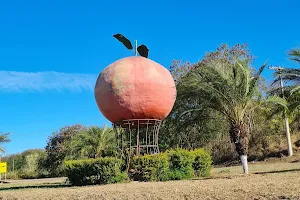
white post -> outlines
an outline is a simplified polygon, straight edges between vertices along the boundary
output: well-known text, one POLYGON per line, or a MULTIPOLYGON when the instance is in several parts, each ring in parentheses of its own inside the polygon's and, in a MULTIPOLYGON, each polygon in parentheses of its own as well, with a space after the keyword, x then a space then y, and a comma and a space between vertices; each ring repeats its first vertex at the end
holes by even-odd
POLYGON ((288 117, 286 116, 286 112, 284 113, 285 121, 284 119, 285 123, 286 134, 288 149, 288 156, 292 156, 293 154, 292 146, 291 141, 289 126, 288 117))
POLYGON ((242 164, 244 173, 247 174, 248 174, 248 166, 247 155, 240 155, 240 159, 242 164))
MULTIPOLYGON (((289 124, 288 118, 285 107, 284 110, 284 120, 286 132, 287 143, 288 149, 288 156, 292 156, 293 154, 292 146, 291 141, 290 133, 289 124)), ((283 83, 282 78, 282 77, 279 71, 280 82, 280 86, 282 91, 282 95, 284 99, 283 83)))

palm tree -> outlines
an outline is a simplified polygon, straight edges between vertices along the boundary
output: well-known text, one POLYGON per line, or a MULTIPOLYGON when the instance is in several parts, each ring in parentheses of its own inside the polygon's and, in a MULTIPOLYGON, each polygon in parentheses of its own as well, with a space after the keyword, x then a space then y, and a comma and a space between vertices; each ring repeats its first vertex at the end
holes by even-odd
POLYGON ((194 68, 194 70, 190 71, 178 86, 178 98, 190 99, 192 105, 193 100, 198 102, 196 107, 194 107, 190 110, 183 112, 181 116, 195 111, 200 116, 202 108, 210 108, 216 110, 224 116, 228 122, 230 127, 229 132, 231 140, 235 145, 235 148, 240 157, 243 167, 244 173, 248 173, 247 152, 248 154, 248 137, 250 132, 248 120, 251 113, 256 106, 254 102, 258 101, 253 98, 257 97, 257 86, 259 81, 260 75, 265 67, 266 63, 254 74, 252 69, 250 68, 247 60, 236 60, 230 63, 218 61, 208 61, 194 68))
POLYGON ((0 153, 5 153, 6 152, 4 148, 4 147, 1 146, 1 144, 6 143, 11 141, 9 137, 9 134, 11 133, 0 133, 0 153))
POLYGON ((278 114, 282 114, 283 117, 286 130, 287 141, 288 151, 288 155, 291 156, 293 155, 292 142, 291 143, 290 130, 289 125, 299 121, 300 117, 298 113, 299 109, 300 101, 300 88, 299 86, 295 86, 291 85, 293 86, 287 86, 283 88, 277 88, 273 90, 269 91, 269 96, 266 100, 267 103, 271 103, 276 106, 272 107, 269 118, 273 117, 273 116, 278 114), (291 120, 290 122, 288 121, 291 120))
POLYGON ((107 128, 106 126, 102 128, 101 128, 94 126, 86 130, 82 131, 76 135, 72 141, 72 148, 74 152, 74 154, 76 154, 82 158, 86 157, 91 158, 97 158, 103 156, 111 151, 114 146, 115 142, 115 136, 111 128, 107 128))
MULTIPOLYGON (((284 120, 286 132, 288 149, 288 155, 291 156, 293 155, 292 145, 291 141, 289 124, 289 120, 288 116, 291 116, 296 109, 298 108, 299 104, 300 78, 300 70, 292 68, 284 68, 278 67, 275 74, 278 77, 273 81, 273 85, 280 82, 281 87, 270 91, 270 94, 276 95, 267 100, 276 104, 280 106, 273 110, 272 115, 282 112, 284 120), (283 86, 283 81, 293 83, 289 85, 284 87, 283 86)), ((300 49, 293 49, 288 52, 288 55, 291 57, 288 59, 298 62, 300 65, 300 49)))

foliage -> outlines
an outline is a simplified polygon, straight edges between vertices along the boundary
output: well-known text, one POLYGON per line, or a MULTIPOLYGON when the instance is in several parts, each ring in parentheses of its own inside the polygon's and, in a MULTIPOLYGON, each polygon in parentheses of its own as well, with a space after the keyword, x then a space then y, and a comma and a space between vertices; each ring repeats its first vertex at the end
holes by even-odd
POLYGON ((39 167, 39 159, 45 156, 46 155, 45 150, 41 149, 30 149, 21 153, 15 154, 5 157, 4 156, 4 161, 7 162, 7 167, 11 177, 15 179, 18 178, 32 178, 45 177, 45 171, 43 171, 43 169, 39 167))
POLYGON ((1 146, 1 144, 6 143, 11 141, 9 137, 10 133, 0 133, 0 153, 5 153, 5 149, 1 146))
POLYGON ((170 146, 176 144, 180 147, 191 148, 190 146, 197 141, 197 144, 193 148, 205 147, 206 149, 215 150, 222 153, 222 155, 212 151, 214 161, 218 160, 235 159, 236 153, 232 152, 232 146, 228 144, 220 143, 213 141, 217 138, 227 142, 230 141, 235 145, 236 152, 240 155, 247 155, 251 126, 251 119, 255 112, 255 109, 260 106, 263 98, 263 93, 261 93, 264 89, 262 76, 260 76, 267 63, 263 64, 259 70, 255 71, 252 65, 254 58, 247 47, 247 45, 236 45, 230 48, 225 44, 220 47, 214 52, 207 53, 202 60, 195 64, 175 62, 175 66, 171 66, 171 72, 176 81, 177 89, 177 99, 173 110, 164 125, 169 131, 164 130, 162 140, 164 143, 163 147, 167 149, 169 144, 170 146), (188 145, 182 143, 181 138, 191 137, 197 139, 193 141, 185 140, 188 141, 188 145), (228 154, 222 152, 220 149, 226 148, 228 154), (228 140, 225 134, 229 132, 230 140, 228 140))
POLYGON ((181 60, 177 60, 172 61, 172 65, 170 67, 170 71, 175 81, 176 85, 180 82, 185 75, 193 69, 197 68, 198 66, 202 66, 207 62, 214 61, 218 61, 226 64, 231 63, 237 58, 248 60, 250 65, 253 62, 254 58, 252 54, 251 54, 247 44, 237 44, 231 47, 228 46, 228 44, 221 44, 217 49, 215 52, 210 52, 205 54, 203 59, 197 63, 193 64, 189 62, 184 62, 181 60))
POLYGON ((193 177, 194 173, 193 166, 194 156, 189 151, 184 149, 177 148, 173 150, 168 150, 167 153, 170 164, 170 166, 169 179, 174 180, 178 180, 187 179, 193 177))
POLYGON ((270 92, 269 91, 269 96, 266 101, 270 104, 269 109, 269 114, 268 118, 271 119, 279 115, 283 118, 285 114, 289 119, 289 122, 292 126, 298 123, 300 118, 299 112, 300 98, 300 91, 293 92, 293 88, 296 88, 294 87, 290 87, 285 89, 283 95, 274 92, 274 90, 270 92))
POLYGON ((205 149, 212 153, 211 154, 213 162, 214 165, 222 164, 226 162, 230 162, 235 160, 238 158, 238 154, 236 152, 234 148, 234 144, 231 143, 230 137, 228 133, 225 132, 220 135, 218 135, 215 139, 211 141, 207 144, 205 145, 205 149))
POLYGON ((80 185, 101 184, 114 183, 123 181, 127 178, 127 174, 125 172, 121 172, 122 160, 111 157, 106 157, 104 158, 91 159, 81 160, 74 160, 66 161, 65 164, 66 174, 68 178, 72 185, 80 185))
POLYGON ((290 55, 290 60, 293 60, 300 63, 300 48, 295 48, 297 49, 293 49, 288 52, 289 57, 290 55))
POLYGON ((202 102, 197 108, 193 108, 183 113, 184 114, 188 114, 192 112, 198 112, 203 107, 209 107, 222 114, 227 119, 230 126, 230 135, 233 142, 235 143, 236 149, 239 155, 247 155, 248 149, 248 137, 247 118, 252 112, 254 103, 253 99, 255 95, 258 79, 266 64, 264 64, 256 74, 252 75, 251 70, 248 65, 248 60, 237 60, 233 63, 226 64, 219 62, 207 62, 205 66, 197 68, 186 76, 185 81, 179 88, 178 91, 180 97, 189 99, 193 97, 202 102))
POLYGON ((278 139, 282 134, 284 129, 283 124, 284 124, 280 115, 274 115, 271 119, 270 116, 271 109, 270 105, 263 105, 256 109, 252 116, 251 130, 252 134, 249 140, 249 155, 248 160, 259 160, 263 159, 274 152, 280 150, 280 144, 278 144, 278 139))
POLYGON ((73 137, 80 132, 86 129, 83 125, 76 124, 71 126, 66 126, 62 128, 61 128, 59 132, 54 132, 48 139, 47 145, 45 148, 47 155, 45 159, 42 164, 43 168, 47 169, 50 174, 50 176, 63 176, 63 163, 67 156, 73 157, 71 156, 73 155, 69 155, 71 148, 71 142, 73 137))
POLYGON ((227 123, 222 116, 218 113, 211 109, 205 108, 198 112, 194 112, 184 116, 178 119, 181 113, 192 108, 196 107, 200 103, 196 102, 192 105, 188 103, 188 99, 178 99, 169 117, 163 123, 160 131, 159 140, 160 141, 159 145, 161 150, 166 150, 170 148, 174 148, 178 147, 188 149, 192 149, 202 147, 214 139, 223 132, 227 131, 228 127, 227 123))
POLYGON ((110 128, 105 127, 101 128, 94 126, 82 131, 75 135, 72 141, 71 145, 73 153, 72 153, 74 158, 97 158, 107 156, 112 156, 115 149, 115 134, 114 134, 112 129, 110 128))
POLYGON ((211 166, 212 162, 211 157, 208 152, 203 149, 197 149, 190 151, 184 149, 176 148, 177 149, 172 149, 160 154, 146 155, 138 157, 134 157, 131 164, 131 176, 134 180, 141 181, 156 181, 177 180, 188 179, 193 177, 198 176, 202 177, 210 175, 211 166))
POLYGON ((168 158, 166 154, 164 153, 160 153, 162 154, 143 155, 145 156, 136 157, 138 156, 133 157, 131 165, 131 169, 133 169, 133 173, 131 175, 133 179, 133 180, 140 181, 164 181, 168 180, 169 166, 168 158))
POLYGON ((18 172, 18 177, 25 179, 34 178, 38 177, 37 170, 38 162, 37 164, 39 155, 37 154, 30 154, 25 157, 26 163, 26 164, 23 169, 18 172))
POLYGON ((6 163, 7 161, 7 170, 9 171, 13 171, 13 170, 17 171, 21 169, 25 166, 26 162, 25 157, 23 154, 17 153, 18 154, 14 154, 4 157, 3 159, 6 163))
POLYGON ((192 153, 194 158, 192 168, 193 166, 194 173, 196 176, 203 177, 210 176, 210 172, 212 167, 211 164, 212 164, 212 160, 210 154, 206 151, 203 149, 198 149, 191 151, 191 155, 192 153))
POLYGON ((17 180, 20 179, 18 176, 17 172, 9 171, 7 171, 6 178, 9 179, 17 180))
MULTIPOLYGON (((300 69, 288 68, 283 68, 285 69, 277 70, 275 73, 276 78, 275 79, 273 83, 277 83, 280 81, 280 77, 285 81, 294 83, 294 84, 299 86, 300 80, 300 69)), ((288 54, 290 56, 289 59, 295 61, 300 64, 300 48, 296 48, 289 51, 288 54)))
POLYGON ((17 178, 34 178, 49 177, 64 176, 64 160, 69 159, 82 159, 94 157, 100 157, 112 155, 115 146, 114 135, 109 128, 90 127, 88 128, 81 125, 74 125, 72 126, 66 126, 60 129, 60 132, 54 133, 49 139, 45 150, 41 149, 33 149, 27 150, 21 153, 10 155, 4 158, 3 158, 8 164, 8 171, 15 172, 11 175, 17 178))
MULTIPOLYGON (((251 134, 249 137, 249 148, 248 161, 259 160, 263 160, 269 157, 279 157, 287 153, 286 150, 286 141, 284 128, 284 124, 281 113, 270 116, 273 109, 273 106, 269 104, 264 104, 255 109, 255 112, 252 113, 250 120, 250 126, 251 134)), ((218 165, 220 164, 225 165, 235 163, 238 158, 238 154, 234 151, 234 145, 230 143, 230 138, 227 132, 222 134, 223 135, 218 136, 212 141, 205 145, 205 149, 210 150, 214 165, 218 165)), ((293 134, 291 134, 293 140, 297 142, 297 137, 299 129, 299 121, 292 116, 300 116, 296 113, 291 116, 292 122, 290 127, 293 134)))
MULTIPOLYGON (((229 124, 224 116, 214 109, 206 106, 203 102, 207 102, 208 96, 199 92, 195 97, 191 94, 189 97, 180 95, 180 89, 186 82, 188 73, 197 69, 204 67, 206 63, 213 62, 220 62, 228 65, 234 62, 236 58, 247 59, 249 64, 252 64, 254 58, 250 52, 246 44, 238 44, 230 47, 226 44, 222 44, 216 51, 206 53, 203 59, 197 63, 193 64, 189 62, 173 61, 170 71, 177 85, 177 90, 179 93, 172 111, 162 125, 160 137, 160 147, 163 151, 169 148, 174 148, 178 147, 190 149, 204 147, 212 142, 226 133, 228 134, 229 124), (185 115, 181 115, 183 112, 195 109, 199 110, 195 112, 190 112, 185 115)), ((190 93, 188 89, 186 93, 190 93)))
POLYGON ((63 176, 64 174, 63 164, 65 160, 78 159, 92 158, 96 158, 113 155, 114 148, 115 146, 114 135, 111 128, 106 127, 102 128, 94 126, 90 127, 87 127, 77 124, 76 125, 63 127, 59 132, 55 132, 48 140, 47 144, 46 149, 47 154, 45 158, 40 160, 41 164, 41 168, 46 169, 49 173, 50 176, 63 176))

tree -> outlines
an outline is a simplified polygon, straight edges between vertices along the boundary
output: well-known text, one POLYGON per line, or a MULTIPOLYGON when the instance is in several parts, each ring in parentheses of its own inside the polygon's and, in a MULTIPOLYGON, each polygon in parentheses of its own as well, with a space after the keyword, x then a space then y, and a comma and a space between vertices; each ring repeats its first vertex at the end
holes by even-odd
POLYGON ((275 88, 274 90, 270 90, 269 92, 269 96, 267 100, 267 102, 273 103, 275 105, 271 110, 270 117, 275 116, 273 115, 281 114, 284 119, 284 122, 286 130, 286 135, 288 150, 288 155, 292 157, 293 153, 292 144, 290 134, 290 129, 289 127, 290 123, 293 124, 297 121, 299 121, 300 116, 299 115, 300 95, 299 86, 288 86, 284 88, 275 88))
POLYGON ((94 126, 89 128, 78 133, 73 139, 71 144, 73 153, 78 155, 78 157, 85 158, 95 158, 102 157, 107 155, 111 155, 113 150, 114 150, 115 144, 115 136, 112 129, 105 126, 103 128, 99 128, 99 127, 94 126))
POLYGON ((197 101, 196 106, 182 113, 182 116, 192 113, 196 113, 196 115, 203 115, 200 111, 204 108, 210 108, 220 113, 227 121, 229 125, 229 132, 231 140, 235 145, 235 148, 240 157, 244 169, 244 173, 248 173, 248 166, 247 162, 249 129, 248 119, 255 106, 255 102, 254 98, 258 99, 257 91, 259 79, 262 72, 266 65, 265 62, 254 75, 253 70, 250 66, 250 62, 247 58, 226 56, 228 57, 217 59, 205 59, 199 63, 186 75, 178 86, 178 96, 183 99, 188 99, 193 104, 192 100, 197 101))
POLYGON ((38 161, 40 157, 44 157, 45 153, 45 149, 31 149, 24 151, 21 153, 14 154, 4 157, 4 161, 7 162, 7 170, 14 173, 15 178, 33 178, 44 177, 44 174, 42 174, 42 168, 38 166, 38 161))
POLYGON ((0 133, 0 153, 5 153, 6 152, 3 146, 1 145, 4 143, 10 142, 11 141, 9 137, 10 133, 0 133))
MULTIPOLYGON (((279 105, 279 107, 272 111, 275 115, 280 111, 283 115, 286 130, 286 134, 288 149, 288 155, 291 156, 293 155, 292 144, 290 135, 289 120, 288 116, 291 116, 294 111, 298 108, 299 104, 299 97, 300 85, 299 87, 300 79, 300 69, 285 68, 277 67, 272 68, 277 70, 275 74, 277 77, 273 82, 273 86, 280 81, 280 88, 276 88, 268 93, 275 94, 275 96, 269 97, 269 101, 279 105), (291 82, 294 84, 283 87, 283 80, 287 82, 291 82)), ((291 49, 288 54, 290 57, 289 59, 300 63, 300 49, 291 49)))
MULTIPOLYGON (((218 138, 225 138, 222 136, 228 132, 229 125, 225 118, 219 113, 213 109, 203 106, 201 100, 193 98, 183 98, 178 95, 175 104, 169 116, 163 122, 159 137, 160 150, 164 150, 168 148, 173 148, 178 146, 190 149, 204 147, 213 150, 211 143, 215 143, 214 141, 218 138), (200 111, 181 116, 182 112, 196 108, 200 111)), ((243 59, 247 59, 251 65, 253 58, 248 48, 247 44, 237 44, 231 47, 226 44, 221 44, 216 51, 206 53, 203 58, 197 63, 184 62, 180 60, 178 61, 173 61, 170 67, 170 71, 178 88, 185 81, 184 78, 186 74, 210 61, 219 61, 225 63, 232 63, 236 57, 243 59)), ((223 160, 227 157, 224 152, 225 156, 223 160)), ((197 94, 200 96, 203 94, 197 94)))
POLYGON ((63 163, 66 158, 71 157, 72 157, 71 152, 72 154, 71 147, 71 142, 73 137, 80 132, 86 128, 80 124, 76 124, 71 126, 66 126, 62 128, 61 128, 59 132, 54 132, 48 139, 47 146, 45 147, 46 153, 47 154, 42 164, 43 168, 47 169, 49 172, 51 177, 52 176, 62 176, 63 174, 63 163))

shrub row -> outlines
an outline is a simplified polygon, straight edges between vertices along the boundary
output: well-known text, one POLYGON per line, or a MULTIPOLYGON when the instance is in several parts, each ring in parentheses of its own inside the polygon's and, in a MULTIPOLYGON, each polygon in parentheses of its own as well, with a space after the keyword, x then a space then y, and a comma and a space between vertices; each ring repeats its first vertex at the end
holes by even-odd
POLYGON ((102 158, 93 159, 79 160, 73 160, 65 162, 65 166, 66 174, 69 180, 72 185, 82 185, 101 184, 114 183, 123 181, 127 178, 127 174, 121 171, 122 165, 123 165, 122 160, 111 157, 106 157, 102 158))
MULTIPOLYGON (((199 149, 191 151, 177 148, 179 149, 170 150, 166 152, 158 154, 139 156, 132 157, 130 165, 131 169, 129 174, 131 179, 138 181, 158 181, 177 180, 188 179, 196 176, 200 177, 209 176, 211 168, 212 160, 210 154, 203 149, 199 149)), ((105 158, 65 161, 65 168, 67 177, 72 185, 79 185, 102 184, 121 182, 128 178, 127 174, 124 170, 124 163, 119 159, 111 157, 103 157, 105 158)))
POLYGON ((179 149, 171 150, 164 153, 151 155, 147 155, 139 157, 134 157, 131 163, 131 178, 137 181, 156 181, 177 180, 188 179, 194 177, 204 177, 210 175, 212 160, 210 154, 203 149, 199 149, 191 151, 186 150, 177 148, 179 149))
POLYGON ((133 180, 138 181, 163 181, 168 180, 169 174, 169 164, 167 155, 164 152, 160 154, 146 155, 138 157, 134 157, 132 160, 131 165, 130 176, 133 180))

